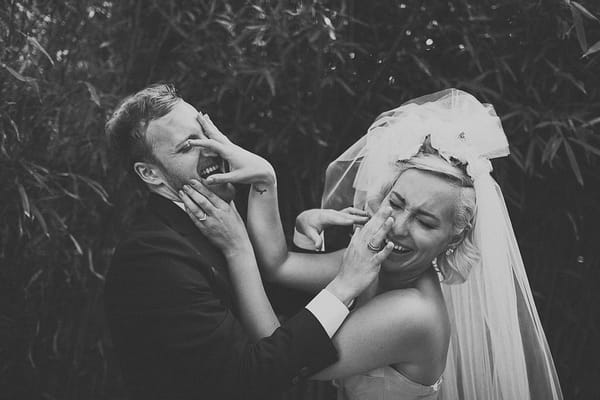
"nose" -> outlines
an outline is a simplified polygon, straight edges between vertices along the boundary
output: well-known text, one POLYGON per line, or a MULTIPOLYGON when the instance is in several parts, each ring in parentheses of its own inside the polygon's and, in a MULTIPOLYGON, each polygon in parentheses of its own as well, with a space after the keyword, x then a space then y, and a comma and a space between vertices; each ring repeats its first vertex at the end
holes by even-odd
POLYGON ((394 219, 394 224, 392 225, 391 232, 394 237, 404 237, 408 234, 409 226, 409 214, 403 210, 393 215, 394 219))

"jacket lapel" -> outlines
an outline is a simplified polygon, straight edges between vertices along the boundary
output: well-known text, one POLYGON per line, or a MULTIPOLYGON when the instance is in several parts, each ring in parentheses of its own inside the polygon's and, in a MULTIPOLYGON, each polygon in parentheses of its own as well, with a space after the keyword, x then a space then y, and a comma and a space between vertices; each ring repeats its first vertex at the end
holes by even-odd
POLYGON ((148 207, 154 213, 171 228, 180 234, 182 239, 186 241, 197 255, 197 263, 195 264, 207 278, 218 297, 230 307, 233 307, 233 299, 234 293, 231 284, 227 268, 226 261, 221 251, 206 238, 194 224, 188 215, 179 207, 170 200, 151 192, 149 199, 148 207))

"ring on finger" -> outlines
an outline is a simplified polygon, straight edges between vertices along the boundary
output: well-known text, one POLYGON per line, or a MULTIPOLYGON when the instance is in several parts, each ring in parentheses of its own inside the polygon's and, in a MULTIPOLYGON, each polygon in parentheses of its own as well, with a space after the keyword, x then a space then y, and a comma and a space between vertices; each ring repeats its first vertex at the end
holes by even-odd
POLYGON ((207 214, 204 212, 203 212, 199 215, 201 216, 196 216, 196 218, 200 221, 205 221, 207 218, 207 214))
POLYGON ((367 246, 370 250, 374 252, 378 252, 382 250, 383 248, 383 246, 377 246, 370 241, 369 241, 367 246))

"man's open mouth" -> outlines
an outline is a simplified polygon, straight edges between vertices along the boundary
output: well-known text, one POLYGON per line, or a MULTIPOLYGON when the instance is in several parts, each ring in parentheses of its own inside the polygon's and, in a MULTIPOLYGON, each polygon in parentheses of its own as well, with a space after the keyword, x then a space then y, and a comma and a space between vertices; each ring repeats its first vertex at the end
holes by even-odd
POLYGON ((205 179, 214 174, 224 172, 224 163, 222 159, 214 158, 216 159, 211 159, 209 163, 205 163, 205 164, 198 168, 198 173, 201 178, 205 179))

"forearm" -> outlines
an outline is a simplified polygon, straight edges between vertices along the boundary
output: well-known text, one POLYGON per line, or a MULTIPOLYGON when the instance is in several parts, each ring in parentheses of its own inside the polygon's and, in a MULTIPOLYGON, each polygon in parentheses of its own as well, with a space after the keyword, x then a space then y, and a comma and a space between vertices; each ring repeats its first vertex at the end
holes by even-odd
POLYGON ((262 273, 266 279, 271 281, 275 280, 280 267, 284 264, 289 254, 282 225, 278 205, 277 188, 275 177, 273 181, 265 184, 251 184, 248 201, 248 214, 247 229, 262 273))
POLYGON ((236 295, 236 301, 242 323, 247 330, 249 335, 252 340, 257 340, 271 335, 275 329, 279 326, 278 320, 266 295, 256 263, 255 259, 252 253, 250 246, 246 251, 228 255, 227 260, 230 272, 230 276, 236 295))

